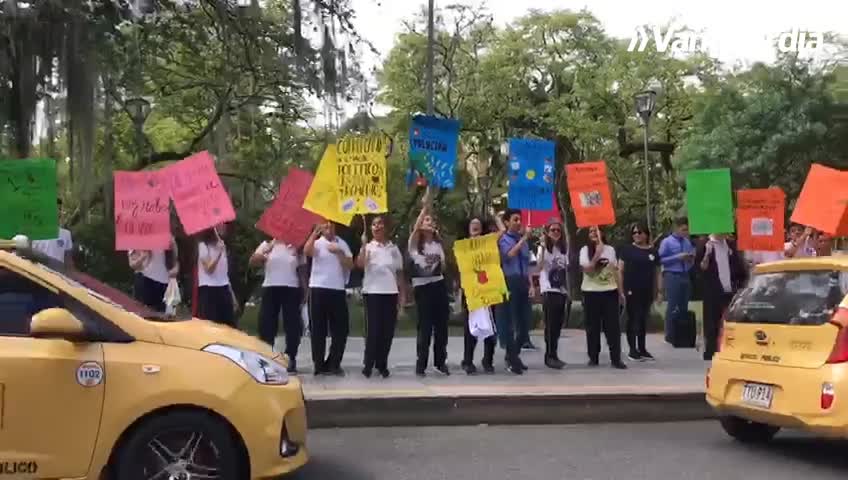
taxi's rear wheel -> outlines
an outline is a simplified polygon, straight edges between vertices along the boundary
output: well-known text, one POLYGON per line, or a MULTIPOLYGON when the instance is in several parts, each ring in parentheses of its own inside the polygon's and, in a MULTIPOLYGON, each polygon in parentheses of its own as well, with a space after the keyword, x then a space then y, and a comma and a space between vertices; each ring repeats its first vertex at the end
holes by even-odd
POLYGON ((242 462, 239 449, 227 425, 211 415, 202 412, 180 411, 157 416, 146 421, 133 431, 118 451, 114 468, 114 478, 122 480, 155 480, 234 479, 240 477, 242 462))
POLYGON ((781 428, 765 424, 751 421, 739 417, 731 416, 720 417, 720 423, 727 434, 739 441, 745 443, 768 443, 777 433, 781 428))

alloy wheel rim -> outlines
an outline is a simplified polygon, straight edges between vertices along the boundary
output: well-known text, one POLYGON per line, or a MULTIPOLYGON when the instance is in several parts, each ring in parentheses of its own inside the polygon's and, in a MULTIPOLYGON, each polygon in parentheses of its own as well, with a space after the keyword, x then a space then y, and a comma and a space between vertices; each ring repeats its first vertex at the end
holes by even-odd
POLYGON ((142 477, 147 480, 216 480, 222 478, 219 464, 220 453, 214 442, 200 431, 190 430, 164 432, 156 435, 147 444, 141 459, 142 477))

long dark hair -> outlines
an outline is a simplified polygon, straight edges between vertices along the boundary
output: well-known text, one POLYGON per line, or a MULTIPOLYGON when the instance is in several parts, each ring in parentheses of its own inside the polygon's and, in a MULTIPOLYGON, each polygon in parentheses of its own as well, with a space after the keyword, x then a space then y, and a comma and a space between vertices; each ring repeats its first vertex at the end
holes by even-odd
MULTIPOLYGON (((594 256, 597 248, 597 243, 592 241, 590 237, 587 244, 588 255, 591 260, 594 256)), ((600 228, 597 228, 598 234, 601 240, 606 244, 606 236, 600 228)))
POLYGON ((629 226, 629 231, 632 238, 633 230, 638 230, 646 235, 646 244, 651 246, 651 233, 648 227, 642 222, 635 222, 629 226))
POLYGON ((207 244, 207 245, 217 243, 219 237, 218 236, 214 228, 209 228, 202 231, 198 234, 198 241, 207 244))
POLYGON ((567 249, 567 245, 566 238, 562 223, 557 222, 555 223, 550 223, 545 226, 545 230, 544 243, 545 247, 549 253, 553 253, 554 246, 558 247, 561 254, 566 255, 568 254, 567 249), (561 230, 560 235, 560 240, 555 241, 548 235, 548 231, 549 227, 555 225, 559 225, 561 230))

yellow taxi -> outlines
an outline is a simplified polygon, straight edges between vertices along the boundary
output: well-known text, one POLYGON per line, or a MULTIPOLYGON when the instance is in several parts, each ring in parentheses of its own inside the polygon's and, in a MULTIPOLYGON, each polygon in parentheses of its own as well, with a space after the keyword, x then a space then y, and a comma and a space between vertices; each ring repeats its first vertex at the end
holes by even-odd
POLYGON ((766 442, 782 428, 802 429, 821 436, 848 437, 848 281, 848 257, 836 256, 782 261, 758 266, 747 287, 736 295, 725 314, 719 349, 706 376, 706 399, 718 414, 724 430, 735 439, 745 442, 766 442))
POLYGON ((178 320, 164 318, 120 292, 83 273, 64 269, 62 264, 25 249, 10 250, 8 241, 0 251, 0 478, 120 479, 171 480, 272 478, 295 470, 307 463, 305 405, 300 380, 287 374, 287 358, 273 352, 264 342, 231 328, 196 319, 178 320))

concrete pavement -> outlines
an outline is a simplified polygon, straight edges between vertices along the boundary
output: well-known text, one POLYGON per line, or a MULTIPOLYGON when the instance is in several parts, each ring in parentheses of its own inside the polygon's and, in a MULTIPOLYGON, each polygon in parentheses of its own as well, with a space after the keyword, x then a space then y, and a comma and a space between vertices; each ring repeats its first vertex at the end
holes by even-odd
MULTIPOLYGON (((313 376, 309 339, 304 339, 297 360, 308 404, 310 427, 350 427, 373 426, 570 423, 616 421, 667 421, 701 419, 712 416, 703 398, 706 364, 697 350, 675 349, 665 343, 660 335, 649 335, 648 348, 658 360, 654 362, 628 362, 629 370, 621 371, 610 368, 608 354, 602 353, 600 367, 587 367, 585 336, 581 330, 565 330, 560 346, 560 356, 568 364, 562 372, 546 368, 543 363, 543 351, 524 351, 521 357, 531 370, 519 377, 505 372, 502 349, 495 352, 496 374, 468 376, 459 368, 463 347, 462 337, 450 337, 448 362, 452 375, 446 377, 429 369, 426 379, 415 376, 415 339, 399 338, 395 340, 390 357, 391 378, 384 379, 375 374, 370 380, 361 375, 363 344, 362 338, 349 338, 343 366, 347 375, 343 377, 313 376)), ((543 338, 534 335, 533 341, 540 349, 544 348, 543 338)), ((475 359, 478 369, 483 345, 478 345, 475 359)))

